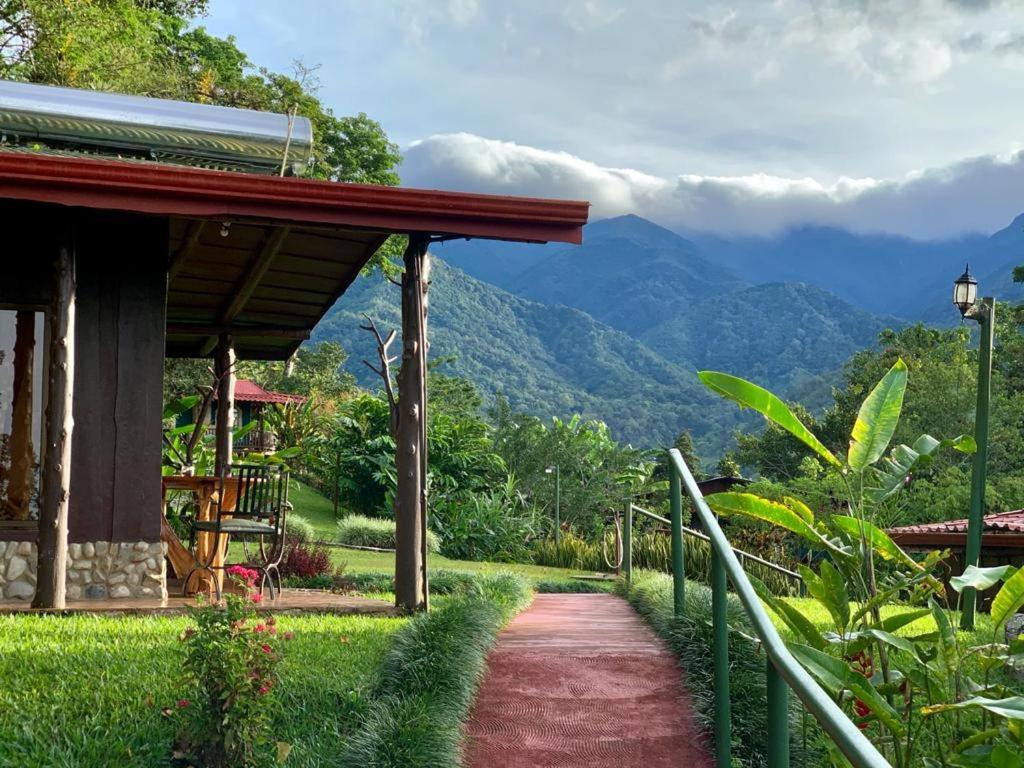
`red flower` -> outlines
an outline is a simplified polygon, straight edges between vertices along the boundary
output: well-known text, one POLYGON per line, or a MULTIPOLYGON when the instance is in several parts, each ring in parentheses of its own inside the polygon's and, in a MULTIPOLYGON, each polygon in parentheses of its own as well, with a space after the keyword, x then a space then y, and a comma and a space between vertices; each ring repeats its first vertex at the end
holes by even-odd
POLYGON ((262 684, 258 690, 258 691, 260 695, 264 695, 268 693, 270 689, 269 685, 267 684, 262 684))
POLYGON ((255 604, 259 604, 263 599, 263 595, 255 591, 250 597, 252 602, 255 604))
POLYGON ((257 633, 261 633, 261 632, 265 631, 266 627, 263 623, 259 623, 253 627, 253 631, 257 633))
POLYGON ((188 707, 191 703, 186 699, 181 699, 177 701, 177 706, 179 709, 188 707))
POLYGON ((270 635, 276 635, 277 633, 277 628, 274 626, 270 626, 272 627, 269 627, 268 631, 270 635))
POLYGON ((262 650, 265 654, 269 654, 272 652, 272 648, 269 645, 265 644, 261 646, 262 650))

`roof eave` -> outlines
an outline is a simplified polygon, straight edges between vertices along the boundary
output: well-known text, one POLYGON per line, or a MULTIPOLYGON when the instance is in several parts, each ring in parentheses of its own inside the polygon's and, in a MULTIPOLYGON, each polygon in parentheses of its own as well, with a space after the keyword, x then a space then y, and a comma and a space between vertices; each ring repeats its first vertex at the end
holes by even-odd
POLYGON ((172 216, 204 218, 239 218, 291 222, 393 233, 420 232, 443 236, 488 238, 532 242, 582 243, 582 228, 588 217, 590 203, 329 182, 207 170, 166 164, 30 154, 0 151, 0 197, 47 203, 172 216))

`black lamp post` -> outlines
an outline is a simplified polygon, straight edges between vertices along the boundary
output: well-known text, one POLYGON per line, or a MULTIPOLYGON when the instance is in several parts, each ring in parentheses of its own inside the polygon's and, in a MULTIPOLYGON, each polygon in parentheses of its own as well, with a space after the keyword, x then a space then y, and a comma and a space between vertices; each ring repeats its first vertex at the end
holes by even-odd
MULTIPOLYGON (((973 458, 970 505, 967 538, 965 549, 965 566, 979 564, 985 502, 988 424, 991 389, 991 377, 995 302, 992 296, 977 300, 977 280, 969 273, 969 266, 954 283, 953 300, 963 318, 978 321, 980 328, 979 365, 975 427, 976 452, 973 458)), ((966 588, 963 592, 961 628, 973 631, 977 597, 974 588, 966 588)))

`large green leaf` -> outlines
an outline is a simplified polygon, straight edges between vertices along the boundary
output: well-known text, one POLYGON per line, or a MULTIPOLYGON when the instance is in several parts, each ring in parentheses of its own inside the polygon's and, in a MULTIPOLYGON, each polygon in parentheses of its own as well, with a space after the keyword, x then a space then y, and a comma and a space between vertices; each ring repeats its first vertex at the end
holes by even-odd
POLYGON ((1008 565, 980 568, 970 564, 962 575, 951 578, 950 584, 956 592, 960 593, 966 588, 971 587, 978 591, 984 591, 1014 574, 1017 570, 1014 566, 1008 565))
POLYGON ((880 501, 893 495, 902 489, 908 477, 913 473, 927 466, 932 460, 935 452, 943 448, 950 448, 965 453, 972 453, 976 451, 976 444, 973 437, 965 435, 940 441, 927 434, 923 434, 909 447, 903 444, 896 446, 880 466, 875 466, 875 472, 878 486, 866 489, 867 495, 875 501, 880 501))
POLYGON ((841 463, 796 417, 785 403, 771 392, 741 378, 715 371, 702 371, 697 374, 701 381, 711 390, 737 403, 742 407, 756 410, 768 419, 800 440, 831 464, 838 467, 841 463))
POLYGON ((993 600, 990 613, 992 619, 996 626, 1000 626, 1008 620, 1024 603, 1024 568, 1021 568, 1005 582, 993 600))
POLYGON ((755 577, 747 575, 762 602, 764 603, 781 618, 795 635, 811 646, 818 650, 823 650, 828 647, 828 642, 814 624, 796 608, 785 601, 773 595, 763 583, 755 577))
POLYGON ((868 521, 862 521, 850 516, 833 515, 831 521, 840 529, 859 540, 863 534, 871 548, 884 559, 902 564, 916 571, 921 571, 921 566, 899 547, 889 536, 886 532, 868 521))
POLYGON ((835 698, 843 691, 848 690, 864 703, 894 735, 903 736, 904 726, 899 715, 874 688, 867 679, 852 670, 842 661, 808 646, 793 644, 789 649, 813 678, 835 698))
POLYGON ((822 576, 815 574, 809 567, 802 565, 798 566, 803 582, 808 593, 814 598, 827 610, 839 632, 844 635, 850 620, 849 598, 845 585, 839 577, 838 584, 832 574, 838 574, 830 564, 823 562, 822 567, 822 576))
POLYGON ((885 452, 898 424, 907 382, 907 368, 902 359, 898 360, 872 390, 862 404, 852 430, 848 458, 849 466, 856 471, 862 471, 879 460, 885 452))
POLYGON ((733 492, 722 492, 709 495, 706 500, 710 507, 719 515, 739 515, 763 521, 784 529, 802 537, 813 543, 842 553, 805 520, 802 516, 780 503, 752 494, 733 492))
POLYGON ((942 704, 924 707, 922 713, 928 715, 946 711, 973 708, 981 708, 1007 719, 1016 720, 1024 720, 1024 695, 999 699, 989 699, 981 697, 977 697, 961 702, 950 704, 942 704))

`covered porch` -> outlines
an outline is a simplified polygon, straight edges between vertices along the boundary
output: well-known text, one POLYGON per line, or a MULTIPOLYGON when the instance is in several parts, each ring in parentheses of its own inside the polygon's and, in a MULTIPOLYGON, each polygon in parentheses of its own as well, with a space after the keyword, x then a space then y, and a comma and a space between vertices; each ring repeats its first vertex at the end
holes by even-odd
POLYGON ((290 357, 390 235, 407 235, 402 286, 401 366, 395 424, 398 447, 396 602, 407 611, 426 607, 425 377, 427 348, 425 256, 430 243, 444 238, 478 237, 535 242, 579 242, 589 207, 582 203, 343 184, 171 166, 167 164, 0 150, 0 212, 9 226, 4 280, 0 281, 0 341, 13 353, 1 361, 15 384, 3 392, 5 448, 11 457, 0 519, 0 584, 3 600, 31 601, 36 608, 65 608, 70 600, 167 600, 167 544, 161 540, 161 451, 162 375, 165 356, 211 358, 218 377, 217 442, 218 466, 230 465, 236 360, 284 360, 290 357))

